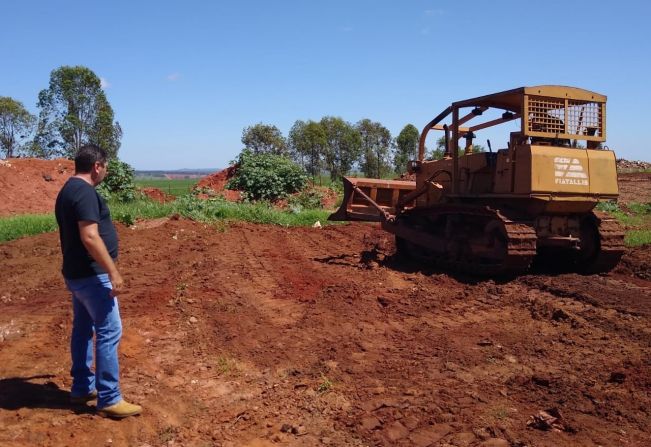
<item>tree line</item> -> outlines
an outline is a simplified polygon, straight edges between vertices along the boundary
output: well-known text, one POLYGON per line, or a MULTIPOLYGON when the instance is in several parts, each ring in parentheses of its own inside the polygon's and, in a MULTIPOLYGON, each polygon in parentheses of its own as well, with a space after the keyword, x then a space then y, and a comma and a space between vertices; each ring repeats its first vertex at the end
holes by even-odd
POLYGON ((327 172, 333 180, 337 179, 355 169, 361 171, 365 176, 381 178, 396 172, 404 172, 408 161, 417 157, 419 133, 415 126, 408 123, 394 139, 390 131, 380 123, 365 118, 353 124, 338 117, 326 116, 317 121, 296 120, 285 138, 275 125, 259 123, 245 128, 242 135, 242 142, 246 150, 256 154, 264 153, 287 156, 304 168, 307 173, 314 178, 327 172))
MULTIPOLYGON (((380 123, 365 118, 353 124, 339 117, 326 116, 317 121, 296 120, 285 138, 275 125, 260 123, 244 128, 241 140, 246 150, 254 154, 274 154, 288 157, 304 168, 307 173, 314 178, 327 172, 334 181, 356 169, 367 177, 383 178, 387 176, 406 172, 408 161, 417 159, 420 134, 417 128, 412 124, 405 125, 397 137, 393 138, 390 131, 380 123)), ((445 139, 442 135, 437 141, 431 152, 426 149, 426 159, 441 159, 445 152, 445 139)), ((485 151, 483 146, 473 144, 473 149, 476 153, 485 151)))
POLYGON ((114 112, 103 91, 99 77, 89 68, 81 66, 62 66, 52 71, 48 87, 40 91, 37 103, 38 115, 32 115, 21 102, 10 97, 0 96, 0 151, 5 157, 28 156, 43 158, 64 157, 73 158, 79 148, 85 144, 92 143, 104 148, 112 159, 117 157, 122 135, 120 124, 114 120, 114 112))

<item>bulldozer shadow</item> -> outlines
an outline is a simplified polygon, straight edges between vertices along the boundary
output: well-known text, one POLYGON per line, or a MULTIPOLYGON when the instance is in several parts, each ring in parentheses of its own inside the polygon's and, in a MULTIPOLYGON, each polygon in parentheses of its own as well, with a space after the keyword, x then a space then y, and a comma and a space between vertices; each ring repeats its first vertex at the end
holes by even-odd
POLYGON ((425 276, 430 276, 445 275, 461 283, 468 285, 476 285, 490 280, 491 281, 498 284, 505 284, 517 279, 517 275, 509 274, 488 277, 459 272, 452 271, 443 267, 439 267, 433 262, 427 262, 395 252, 386 257, 377 264, 395 271, 411 274, 419 273, 425 276))
POLYGON ((70 392, 61 389, 57 384, 49 380, 55 376, 46 374, 26 377, 12 377, 0 379, 0 408, 8 410, 17 410, 23 408, 63 409, 72 411, 77 414, 91 413, 94 408, 84 405, 75 405, 70 402, 70 392))

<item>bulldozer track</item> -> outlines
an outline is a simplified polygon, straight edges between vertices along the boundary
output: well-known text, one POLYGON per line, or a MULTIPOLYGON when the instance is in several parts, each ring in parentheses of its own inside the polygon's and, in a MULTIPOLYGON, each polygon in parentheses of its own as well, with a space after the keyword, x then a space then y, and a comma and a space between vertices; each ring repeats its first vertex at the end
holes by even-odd
POLYGON ((536 232, 533 226, 529 223, 509 218, 502 213, 488 207, 479 207, 459 205, 446 205, 424 210, 415 210, 410 214, 417 218, 426 216, 430 218, 449 215, 447 216, 479 218, 492 223, 496 228, 500 228, 504 239, 506 252, 500 263, 487 263, 478 258, 451 259, 448 253, 436 253, 432 256, 427 256, 428 260, 435 266, 458 272, 484 276, 491 275, 512 275, 522 273, 528 269, 536 255, 536 232))
POLYGON ((625 246, 624 241, 625 233, 623 228, 616 220, 605 213, 599 212, 592 213, 596 222, 596 225, 600 240, 600 250, 596 257, 590 262, 583 266, 582 270, 587 273, 596 273, 608 271, 615 267, 618 263, 625 251, 625 246))

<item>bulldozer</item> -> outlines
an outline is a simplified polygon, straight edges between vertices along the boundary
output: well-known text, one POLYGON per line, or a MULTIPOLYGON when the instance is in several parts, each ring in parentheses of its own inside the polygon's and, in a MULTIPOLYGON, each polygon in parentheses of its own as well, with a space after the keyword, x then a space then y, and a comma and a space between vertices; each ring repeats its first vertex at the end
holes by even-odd
POLYGON ((542 85, 514 89, 452 103, 426 125, 419 136, 418 159, 408 162, 408 180, 392 180, 344 177, 344 197, 341 207, 328 218, 335 221, 365 221, 380 222, 383 229, 395 235, 397 253, 421 260, 446 269, 482 275, 520 274, 529 270, 535 259, 567 267, 572 271, 591 273, 608 271, 616 265, 624 252, 624 233, 622 227, 611 217, 594 209, 599 202, 617 200, 618 190, 615 153, 603 146, 606 139, 606 96, 576 87, 542 85), (494 152, 488 139, 488 151, 475 151, 478 131, 510 123, 511 130, 505 147, 494 152), (431 131, 443 132, 445 152, 441 160, 426 159, 426 138, 431 131))

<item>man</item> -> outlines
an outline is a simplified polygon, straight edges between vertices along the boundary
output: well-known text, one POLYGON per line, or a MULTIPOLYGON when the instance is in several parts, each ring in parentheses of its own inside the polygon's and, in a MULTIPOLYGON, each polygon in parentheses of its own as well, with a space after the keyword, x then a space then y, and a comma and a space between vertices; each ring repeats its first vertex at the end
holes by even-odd
POLYGON ((104 150, 94 145, 87 145, 80 148, 75 158, 75 173, 66 183, 58 194, 55 207, 63 256, 63 274, 66 285, 72 294, 73 312, 73 324, 71 340, 72 376, 71 402, 83 403, 97 398, 97 412, 104 417, 122 418, 139 414, 143 411, 140 406, 129 403, 122 399, 119 384, 118 346, 122 332, 122 327, 116 294, 123 288, 124 281, 115 264, 118 252, 118 238, 107 205, 95 189, 103 180, 107 173, 107 156, 104 150), (91 370, 93 359, 93 330, 96 337, 95 362, 95 374, 91 370))

